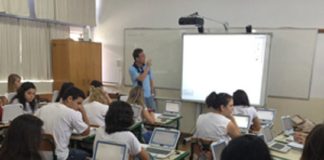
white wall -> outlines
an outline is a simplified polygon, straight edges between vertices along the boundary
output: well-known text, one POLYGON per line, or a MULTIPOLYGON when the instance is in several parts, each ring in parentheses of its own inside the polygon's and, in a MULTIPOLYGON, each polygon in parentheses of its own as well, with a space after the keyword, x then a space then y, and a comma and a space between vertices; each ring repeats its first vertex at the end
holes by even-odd
MULTIPOLYGON (((120 64, 123 59, 123 42, 124 44, 123 34, 124 28, 137 27, 159 28, 168 27, 179 27, 178 22, 179 17, 188 15, 196 11, 201 15, 220 21, 227 21, 230 27, 243 27, 250 24, 256 27, 264 27, 275 28, 279 27, 318 28, 324 28, 324 22, 322 16, 324 13, 323 7, 324 1, 316 0, 311 1, 297 0, 285 0, 287 1, 274 0, 270 1, 266 0, 247 0, 243 1, 233 0, 138 0, 135 2, 132 0, 97 0, 97 26, 95 29, 95 40, 103 41, 103 81, 122 83, 122 65, 120 64)), ((318 104, 324 100, 324 36, 320 35, 319 38, 314 66, 311 95, 311 99, 302 103, 298 100, 271 98, 267 101, 269 106, 274 106, 284 114, 289 114, 293 110, 298 113, 308 113, 305 115, 310 115, 315 110, 307 107, 314 105, 316 109, 322 108, 318 104), (295 105, 296 109, 287 110, 288 105, 295 105)), ((160 90, 160 96, 174 95, 177 99, 180 94, 176 91, 160 90)), ((191 106, 186 112, 191 119, 194 119, 195 111, 195 104, 187 104, 191 106)), ((185 131, 190 131, 194 121, 187 121, 181 129, 185 131)), ((221 27, 221 25, 212 22, 206 21, 205 28, 221 27)), ((316 112, 313 117, 317 122, 324 118, 324 114, 316 112)))

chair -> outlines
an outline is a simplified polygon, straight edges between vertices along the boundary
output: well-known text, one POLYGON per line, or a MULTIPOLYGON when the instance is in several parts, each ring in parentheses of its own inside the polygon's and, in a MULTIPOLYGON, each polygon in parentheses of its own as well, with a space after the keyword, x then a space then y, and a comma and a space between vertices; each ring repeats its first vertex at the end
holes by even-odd
POLYGON ((52 102, 56 102, 55 101, 58 96, 59 92, 58 90, 54 90, 52 94, 52 102))
POLYGON ((3 108, 3 112, 2 121, 4 123, 8 123, 20 115, 24 114, 23 107, 23 105, 18 103, 19 104, 9 104, 2 107, 3 108))
POLYGON ((213 142, 210 146, 212 152, 213 158, 213 160, 220 160, 221 158, 221 154, 224 149, 226 146, 226 145, 225 141, 216 141, 218 142, 213 142))
POLYGON ((126 144, 119 144, 114 142, 108 141, 97 141, 95 147, 94 154, 92 159, 95 160, 128 160, 128 158, 129 158, 126 144))
POLYGON ((191 160, 196 159, 212 160, 213 158, 212 154, 211 149, 210 147, 213 142, 212 140, 201 138, 196 138, 196 137, 191 139, 191 151, 189 159, 191 160))
POLYGON ((39 150, 40 150, 40 153, 45 160, 57 160, 57 157, 55 153, 55 148, 56 148, 54 139, 52 135, 51 134, 47 134, 43 133, 42 135, 42 139, 39 150))

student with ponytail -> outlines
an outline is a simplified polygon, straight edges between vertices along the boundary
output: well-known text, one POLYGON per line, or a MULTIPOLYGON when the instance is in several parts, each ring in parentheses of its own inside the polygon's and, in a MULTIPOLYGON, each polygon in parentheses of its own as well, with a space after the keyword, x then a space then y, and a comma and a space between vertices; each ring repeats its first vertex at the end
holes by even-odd
POLYGON ((216 92, 211 92, 207 97, 205 102, 208 108, 213 108, 210 112, 200 115, 197 120, 195 137, 200 138, 209 139, 215 141, 219 140, 223 140, 227 143, 233 138, 240 136, 240 131, 232 115, 233 109, 233 100, 231 96, 226 93, 221 93, 217 94, 216 92))

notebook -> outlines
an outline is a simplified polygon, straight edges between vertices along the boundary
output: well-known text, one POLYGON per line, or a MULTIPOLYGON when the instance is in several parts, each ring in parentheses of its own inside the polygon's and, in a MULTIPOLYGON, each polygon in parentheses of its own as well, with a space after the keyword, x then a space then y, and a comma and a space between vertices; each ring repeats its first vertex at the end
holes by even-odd
POLYGON ((213 160, 220 160, 221 158, 221 154, 224 149, 226 146, 226 145, 225 141, 216 141, 218 142, 213 142, 211 145, 211 149, 213 156, 213 160))
POLYGON ((146 149, 151 155, 157 158, 166 158, 170 156, 174 151, 176 147, 178 140, 180 136, 180 131, 178 130, 162 128, 155 128, 153 132, 147 148, 146 149))
POLYGON ((128 160, 128 155, 127 148, 126 144, 120 144, 108 141, 97 141, 96 145, 95 143, 95 148, 93 158, 93 160, 105 160, 109 159, 113 160, 128 160))
POLYGON ((276 151, 283 152, 288 152, 291 148, 284 144, 283 143, 275 142, 273 137, 272 132, 270 128, 270 126, 265 126, 267 127, 262 128, 262 133, 264 136, 265 141, 269 148, 276 151))
POLYGON ((240 128, 241 134, 245 134, 249 133, 250 123, 250 117, 246 115, 233 115, 234 118, 239 128, 240 128))

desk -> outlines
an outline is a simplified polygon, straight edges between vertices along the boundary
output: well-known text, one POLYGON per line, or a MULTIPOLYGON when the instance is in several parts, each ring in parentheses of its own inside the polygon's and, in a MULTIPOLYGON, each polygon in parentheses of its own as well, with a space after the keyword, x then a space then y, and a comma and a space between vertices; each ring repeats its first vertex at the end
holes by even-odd
POLYGON ((0 126, 0 130, 3 129, 7 128, 11 125, 8 123, 1 123, 0 126))
MULTIPOLYGON (((183 160, 191 154, 187 151, 177 150, 172 154, 172 155, 164 159, 157 159, 160 160, 183 160)), ((148 146, 147 144, 142 144, 142 146, 145 150, 148 146)))
POLYGON ((85 141, 92 141, 93 143, 96 133, 96 128, 92 127, 90 127, 90 131, 89 135, 85 135, 85 136, 78 134, 72 134, 70 138, 71 146, 73 148, 77 148, 78 144, 78 142, 85 141))
MULTIPOLYGON (((301 158, 302 152, 302 151, 294 149, 292 149, 286 153, 284 153, 276 151, 270 150, 272 157, 273 155, 274 160, 299 160, 301 158)), ((280 135, 279 135, 275 138, 275 142, 276 141, 283 143, 287 143, 286 141, 286 137, 282 134, 280 135)))
POLYGON ((175 128, 175 129, 179 130, 180 126, 180 118, 181 120, 182 116, 173 117, 163 118, 165 117, 161 118, 161 115, 163 115, 159 113, 155 113, 155 117, 156 121, 155 124, 151 124, 145 123, 146 126, 157 127, 171 128, 175 128), (175 123, 176 123, 176 126, 174 127, 169 125, 174 123, 175 123))

